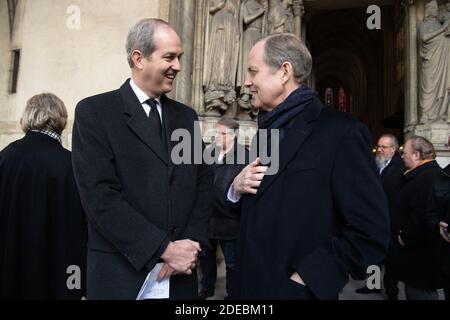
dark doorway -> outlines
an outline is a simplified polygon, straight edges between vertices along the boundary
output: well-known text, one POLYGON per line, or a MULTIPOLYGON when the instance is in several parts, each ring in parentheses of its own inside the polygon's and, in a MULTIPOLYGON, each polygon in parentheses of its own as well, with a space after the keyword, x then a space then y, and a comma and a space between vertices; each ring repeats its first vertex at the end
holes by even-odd
MULTIPOLYGON (((367 6, 363 6, 363 1, 343 1, 340 5, 349 7, 338 7, 338 1, 306 2, 311 5, 306 11, 305 21, 306 27, 306 40, 313 56, 315 89, 319 97, 326 103, 325 99, 327 88, 329 99, 333 91, 333 100, 334 107, 350 113, 367 125, 372 133, 372 138, 376 139, 380 134, 388 132, 397 135, 402 141, 403 123, 403 105, 399 105, 403 100, 404 67, 402 68, 404 49, 404 38, 402 9, 392 1, 380 1, 381 15, 381 29, 370 30, 367 26, 367 20, 371 14, 366 13, 367 6), (343 97, 346 106, 342 106, 343 97)), ((377 2, 371 0, 370 5, 377 2)))

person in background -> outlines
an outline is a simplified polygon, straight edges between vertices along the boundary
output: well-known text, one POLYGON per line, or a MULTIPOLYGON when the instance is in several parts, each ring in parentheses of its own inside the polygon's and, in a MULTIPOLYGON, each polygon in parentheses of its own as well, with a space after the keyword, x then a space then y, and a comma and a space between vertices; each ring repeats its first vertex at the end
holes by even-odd
MULTIPOLYGON (((428 205, 426 218, 429 229, 435 234, 439 234, 441 239, 440 244, 440 270, 442 283, 446 300, 450 300, 450 243, 449 228, 448 228, 450 221, 450 164, 441 170, 434 183, 431 196, 428 205)), ((447 146, 450 150, 450 135, 448 138, 447 146)))
POLYGON ((440 168, 435 160, 436 154, 433 144, 423 137, 413 136, 406 141, 402 157, 407 169, 404 175, 400 191, 393 206, 391 224, 392 222, 392 247, 390 258, 395 278, 405 283, 406 299, 411 300, 438 300, 437 290, 440 286, 439 267, 439 239, 438 234, 434 234, 427 228, 426 213, 429 197, 434 179, 440 173, 440 168))
POLYGON ((214 178, 212 194, 213 200, 213 212, 210 220, 208 236, 212 245, 212 249, 205 248, 199 258, 201 268, 203 276, 201 282, 201 289, 199 295, 201 299, 205 299, 214 295, 217 273, 216 251, 219 243, 225 259, 226 271, 226 288, 228 297, 232 296, 231 291, 231 287, 236 265, 236 248, 239 231, 239 222, 240 218, 238 210, 229 207, 224 196, 229 186, 235 177, 248 163, 249 155, 247 149, 237 142, 237 131, 239 128, 239 123, 231 118, 223 117, 217 123, 215 129, 215 139, 214 143, 209 150, 215 158, 215 162, 212 166, 214 173, 214 178))
POLYGON ((0 299, 14 300, 47 299, 81 299, 85 294, 85 283, 87 232, 86 221, 73 175, 71 153, 61 145, 61 135, 67 124, 67 113, 64 103, 56 95, 49 93, 34 95, 28 101, 20 123, 26 136, 10 144, 0 152, 0 299))
MULTIPOLYGON (((404 171, 406 170, 399 151, 399 146, 397 138, 391 134, 383 134, 378 140, 376 148, 376 155, 375 160, 380 173, 382 184, 382 186, 388 201, 389 211, 391 217, 392 206, 399 192, 404 171)), ((390 269, 389 260, 389 250, 385 260, 384 284, 386 295, 389 300, 398 300, 398 281, 394 278, 390 269)), ((381 289, 370 289, 366 286, 358 289, 355 291, 360 294, 375 293, 381 293, 381 289)))

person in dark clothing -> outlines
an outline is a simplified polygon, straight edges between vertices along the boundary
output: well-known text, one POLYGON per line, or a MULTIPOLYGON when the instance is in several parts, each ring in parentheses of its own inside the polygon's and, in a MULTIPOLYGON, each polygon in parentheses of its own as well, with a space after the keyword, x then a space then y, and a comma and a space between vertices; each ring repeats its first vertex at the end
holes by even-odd
POLYGON ((432 143, 423 137, 415 136, 405 142, 403 158, 407 170, 404 175, 401 189, 393 207, 392 218, 392 247, 391 262, 394 274, 397 279, 405 283, 406 299, 411 300, 438 300, 437 288, 440 288, 439 267, 439 237, 428 230, 426 220, 426 213, 429 197, 435 177, 439 174, 440 168, 435 159, 436 154, 432 143))
POLYGON ((350 276, 362 280, 366 275, 367 267, 381 262, 385 257, 389 242, 389 228, 388 207, 371 150, 370 134, 364 125, 349 115, 325 107, 306 84, 312 69, 312 58, 307 48, 297 36, 289 33, 276 33, 260 40, 251 49, 248 59, 248 71, 245 83, 252 95, 251 105, 261 111, 258 117, 257 154, 253 142, 250 151, 252 162, 236 176, 227 193, 228 200, 241 209, 241 218, 236 275, 233 290, 233 299, 271 299, 320 300, 336 299, 350 276), (270 154, 270 163, 266 162, 266 151, 270 154))
MULTIPOLYGON (((441 238, 440 243, 440 265, 441 279, 446 300, 450 300, 450 239, 448 233, 448 227, 450 219, 450 164, 441 170, 434 183, 431 196, 428 205, 426 218, 429 229, 435 234, 439 234, 441 238)), ((450 137, 449 135, 447 146, 450 147, 450 137)))
POLYGON ((127 57, 131 75, 118 89, 82 99, 76 106, 73 133, 73 165, 75 178, 88 222, 89 235, 87 265, 87 298, 95 300, 132 300, 136 299, 149 274, 156 274, 161 283, 160 290, 151 291, 147 298, 155 298, 154 292, 161 298, 190 300, 198 298, 197 258, 202 246, 209 246, 207 231, 211 210, 210 192, 212 184, 212 171, 203 161, 194 159, 196 147, 203 152, 204 144, 201 137, 198 116, 192 108, 167 97, 181 68, 180 59, 183 53, 179 36, 168 23, 160 19, 141 19, 128 32, 126 44, 127 57), (181 132, 190 138, 187 144, 178 143, 171 138, 181 132))
POLYGON ((71 161, 71 153, 61 145, 61 135, 67 123, 67 112, 63 102, 53 94, 45 93, 32 97, 28 102, 20 123, 26 136, 10 144, 0 152, 0 299, 14 300, 81 299, 85 294, 85 285, 87 233, 86 221, 74 179, 71 161))
POLYGON ((217 273, 216 251, 219 243, 224 256, 226 267, 226 288, 228 296, 232 296, 230 291, 236 264, 236 247, 239 230, 239 221, 240 219, 238 210, 231 208, 227 205, 224 195, 234 178, 248 163, 249 155, 247 149, 237 142, 237 131, 239 128, 239 123, 228 117, 223 117, 217 123, 215 129, 215 140, 214 144, 210 146, 208 152, 214 156, 215 161, 212 165, 214 175, 213 190, 212 189, 213 212, 210 221, 208 233, 212 248, 205 248, 199 258, 201 268, 203 276, 201 282, 200 298, 205 299, 214 295, 217 273))
MULTIPOLYGON (((391 216, 392 206, 398 194, 402 180, 403 174, 406 169, 399 153, 399 146, 397 138, 391 134, 383 134, 379 139, 376 148, 376 155, 375 160, 380 173, 383 189, 388 201, 389 211, 391 216)), ((383 280, 386 294, 389 300, 398 300, 398 281, 393 277, 392 272, 389 267, 389 251, 385 261, 385 271, 383 280)), ((366 286, 358 289, 355 291, 360 294, 375 293, 381 293, 381 289, 370 289, 366 286)))

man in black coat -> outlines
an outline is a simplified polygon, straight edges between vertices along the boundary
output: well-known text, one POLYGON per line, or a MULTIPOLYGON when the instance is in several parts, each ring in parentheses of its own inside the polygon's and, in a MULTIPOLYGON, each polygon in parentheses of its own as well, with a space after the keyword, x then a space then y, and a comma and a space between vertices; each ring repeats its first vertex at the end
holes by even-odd
MULTIPOLYGON (((165 286, 157 298, 194 299, 198 297, 196 265, 200 244, 209 245, 207 231, 210 212, 210 191, 212 184, 212 173, 202 160, 196 161, 192 150, 202 150, 203 145, 195 111, 189 107, 168 98, 164 94, 172 90, 174 80, 180 69, 180 58, 183 53, 179 37, 167 23, 158 19, 145 19, 140 21, 130 30, 127 40, 128 61, 133 75, 117 90, 84 99, 77 105, 73 133, 73 159, 74 171, 82 202, 89 220, 89 241, 87 279, 87 299, 136 299, 149 272, 157 273, 160 280, 164 279, 165 286), (176 142, 171 139, 172 135, 183 138, 186 148, 177 148, 176 142)), ((157 297, 151 294, 148 298, 157 297)))
POLYGON ((392 223, 392 249, 390 253, 391 264, 396 278, 405 283, 406 299, 411 300, 438 300, 437 288, 440 288, 439 265, 439 236, 427 229, 426 216, 426 211, 433 182, 440 170, 439 164, 434 160, 436 155, 432 143, 423 137, 415 136, 406 141, 402 156, 407 170, 404 175, 401 189, 393 207, 391 225, 392 223))
MULTIPOLYGON (((429 230, 435 234, 439 234, 441 238, 440 245, 440 265, 441 279, 446 300, 450 300, 450 240, 448 227, 450 220, 450 164, 443 169, 441 171, 434 182, 431 196, 428 205, 426 217, 429 230)), ((450 137, 449 135, 447 146, 450 150, 450 137)))
POLYGON ((399 145, 396 137, 391 134, 384 134, 379 139, 377 145, 376 163, 380 173, 383 189, 385 192, 388 202, 389 208, 392 208, 392 206, 398 193, 398 190, 402 180, 403 174, 406 170, 399 151, 399 145))
POLYGON ((71 299, 80 300, 85 294, 86 251, 87 239, 86 221, 74 179, 71 160, 71 153, 61 145, 61 134, 67 124, 67 112, 63 102, 53 94, 44 93, 34 96, 29 100, 21 121, 22 128, 25 133, 25 137, 12 143, 0 152, 0 300, 40 299, 71 299))
POLYGON ((203 300, 214 295, 217 276, 217 265, 216 254, 219 243, 225 259, 226 271, 226 289, 228 297, 232 296, 231 291, 232 287, 231 285, 235 271, 237 254, 236 250, 239 227, 240 216, 238 210, 229 207, 226 202, 224 195, 235 177, 248 163, 249 154, 246 148, 237 142, 237 131, 239 128, 239 123, 231 118, 223 117, 217 123, 215 127, 215 143, 208 148, 208 153, 214 156, 214 163, 211 165, 214 173, 214 178, 212 195, 213 203, 213 212, 210 221, 208 235, 213 248, 209 249, 205 248, 199 258, 202 274, 200 296, 203 300))
MULTIPOLYGON (((383 189, 387 198, 389 207, 390 219, 393 204, 399 192, 405 168, 403 161, 399 152, 399 146, 397 138, 391 134, 383 134, 378 140, 376 148, 376 155, 375 160, 380 173, 383 189)), ((385 261, 385 271, 383 280, 386 293, 389 300, 398 300, 398 282, 393 275, 389 263, 389 251, 385 261)), ((372 293, 380 293, 382 289, 370 289, 366 286, 363 287, 356 290, 356 292, 361 294, 372 293)))
MULTIPOLYGON (((350 116, 324 107, 311 90, 304 84, 310 75, 312 62, 310 54, 299 38, 291 34, 279 33, 263 38, 249 52, 248 72, 245 84, 252 93, 252 105, 260 110, 259 121, 259 134, 263 129, 270 130, 270 146, 266 146, 264 135, 258 135, 259 157, 248 166, 234 179, 227 196, 229 200, 241 206, 241 224, 236 280, 235 299, 337 299, 339 291, 347 284, 349 274, 358 279, 364 278, 368 266, 379 263, 383 260, 388 246, 389 235, 388 207, 371 151, 370 135, 366 127, 350 116), (270 168, 265 163, 265 146, 270 152, 270 168), (277 136, 279 136, 279 156, 277 161, 277 136)), ((251 157, 254 152, 253 146, 250 151, 251 157)))

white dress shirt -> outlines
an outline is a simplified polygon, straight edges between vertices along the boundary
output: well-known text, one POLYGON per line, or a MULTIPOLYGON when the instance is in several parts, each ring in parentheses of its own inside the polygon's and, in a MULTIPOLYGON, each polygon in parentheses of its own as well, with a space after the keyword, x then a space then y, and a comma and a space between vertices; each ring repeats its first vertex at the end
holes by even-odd
POLYGON ((233 203, 235 203, 239 201, 241 197, 240 195, 237 195, 234 189, 233 185, 232 183, 228 191, 227 196, 228 200, 232 202, 233 203))
MULTIPOLYGON (((151 106, 146 103, 146 101, 151 98, 142 90, 136 85, 132 78, 130 80, 130 86, 140 102, 147 116, 149 116, 150 110, 151 110, 151 106)), ((160 120, 162 121, 162 113, 161 106, 160 97, 154 98, 156 101, 157 108, 159 115, 160 120)))
POLYGON ((390 159, 386 161, 382 167, 381 167, 379 171, 380 175, 381 175, 381 174, 386 167, 388 166, 392 159, 390 159))

